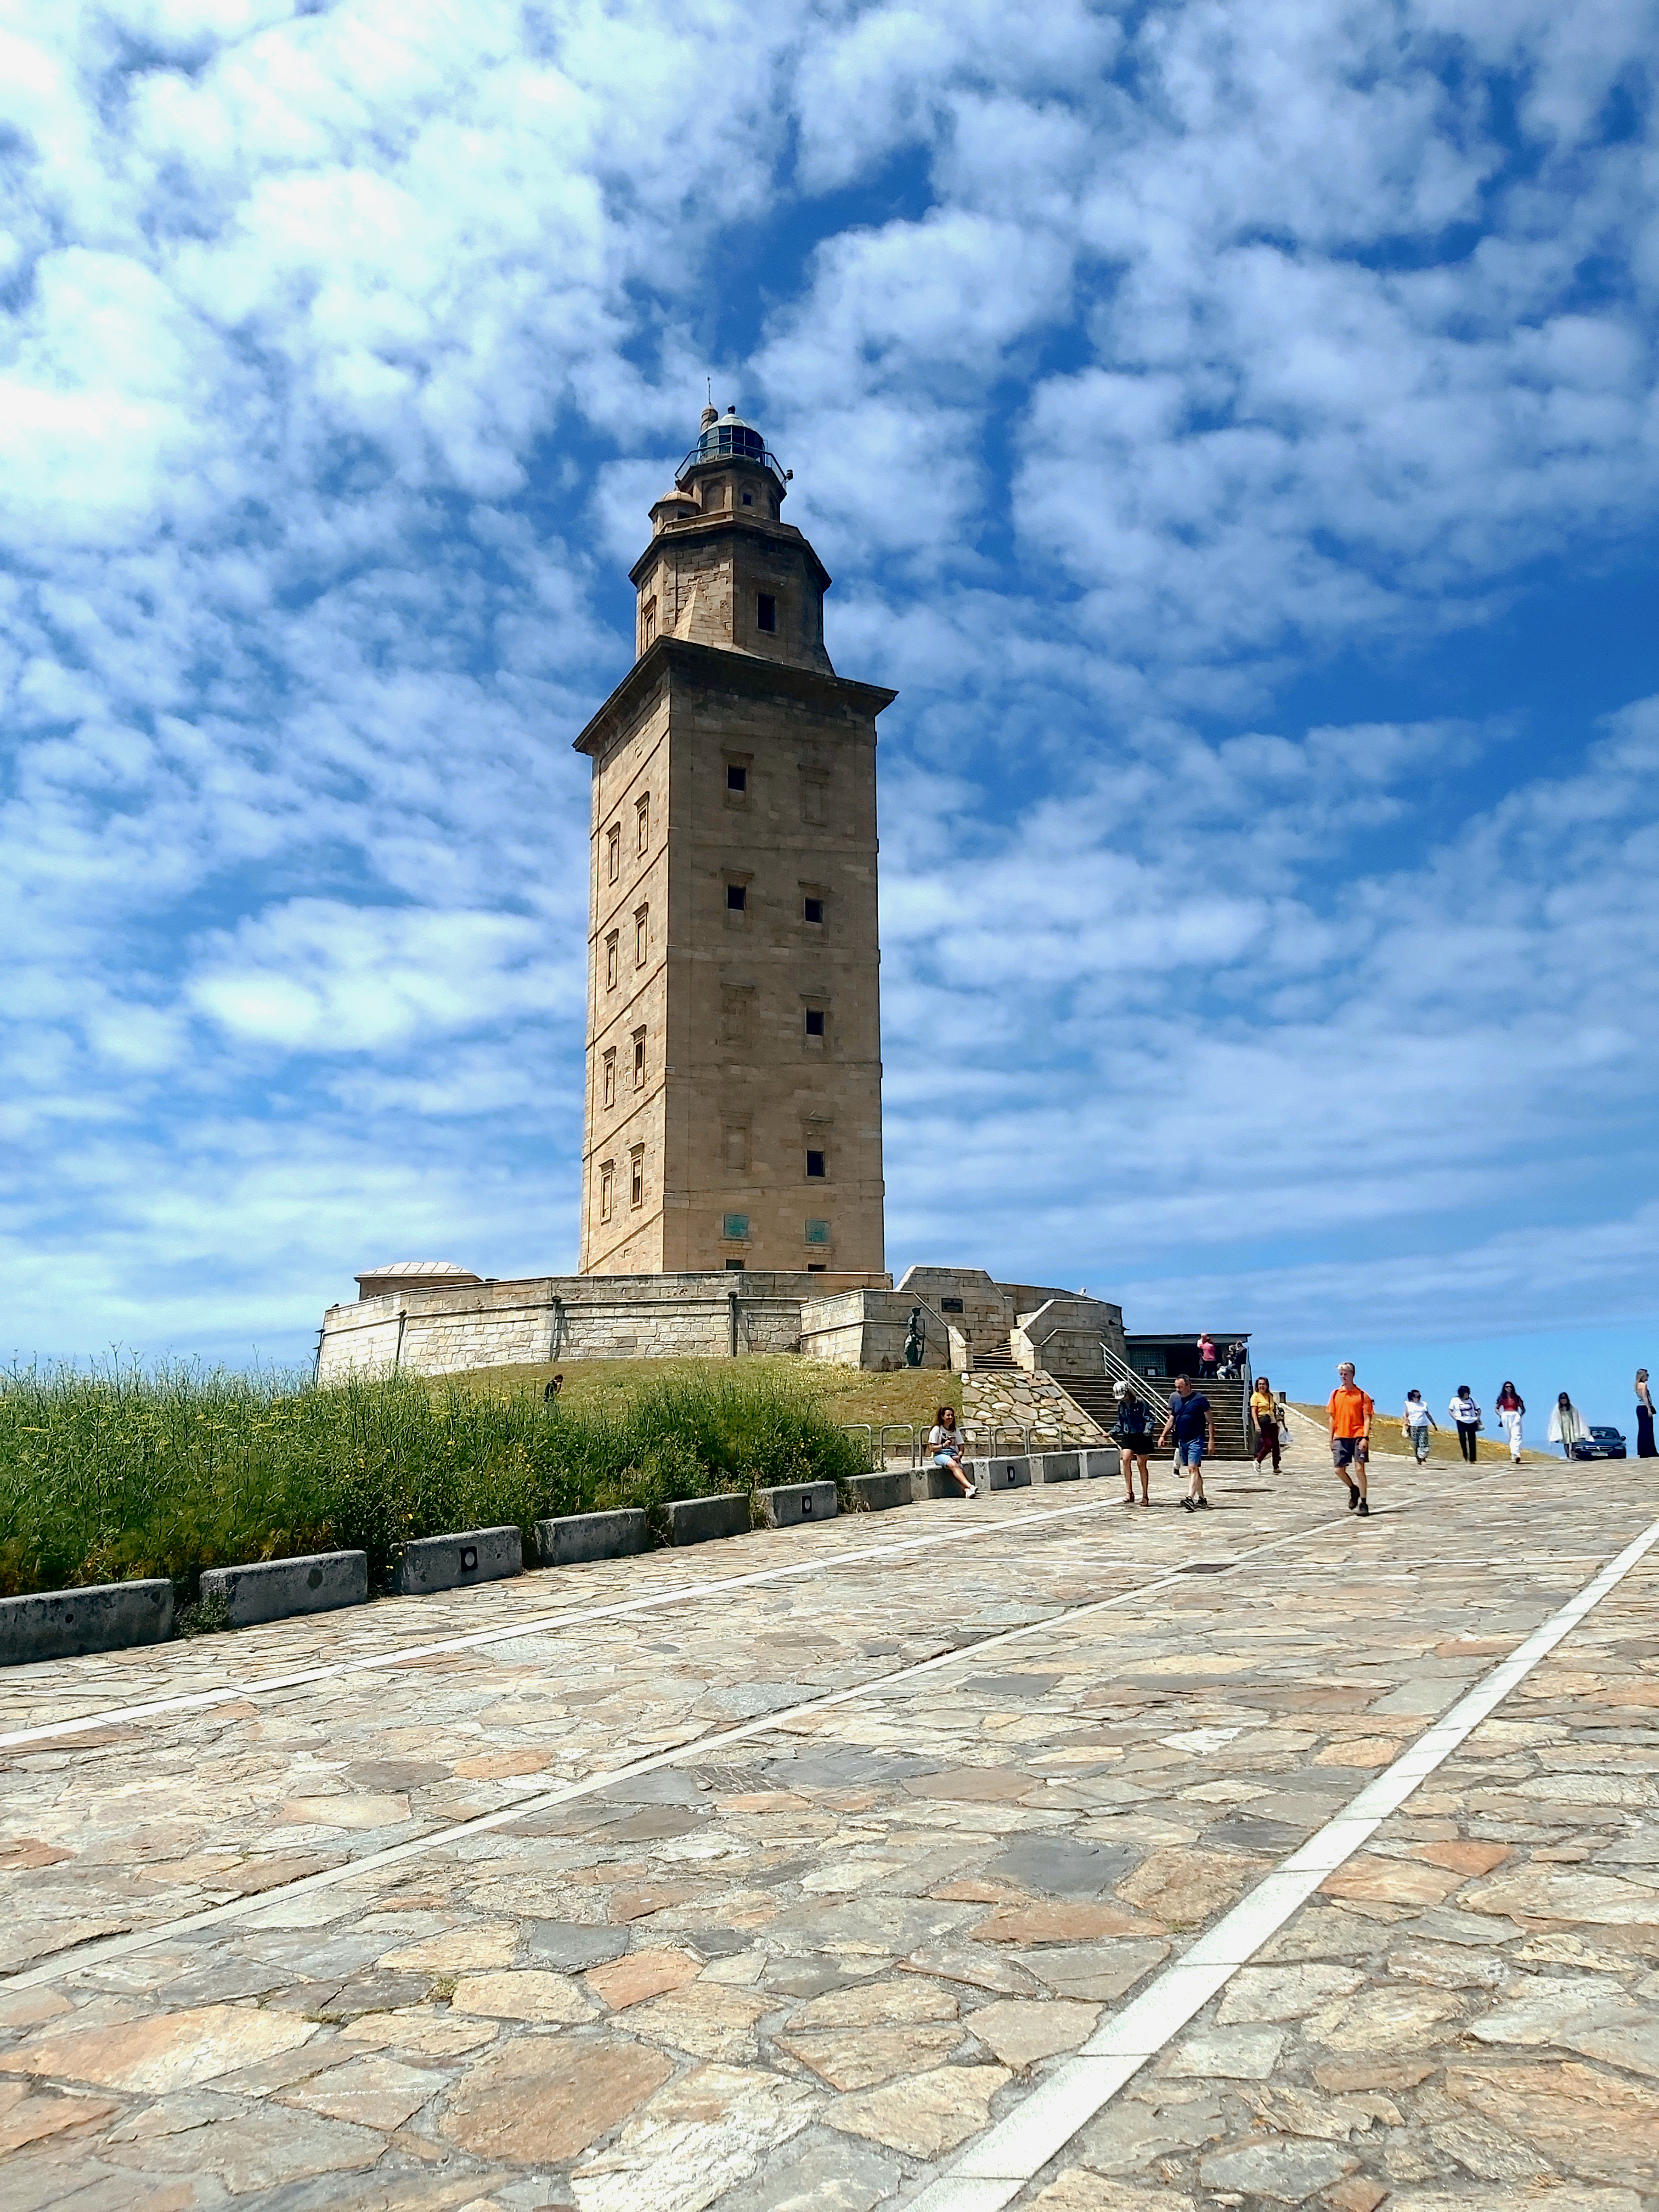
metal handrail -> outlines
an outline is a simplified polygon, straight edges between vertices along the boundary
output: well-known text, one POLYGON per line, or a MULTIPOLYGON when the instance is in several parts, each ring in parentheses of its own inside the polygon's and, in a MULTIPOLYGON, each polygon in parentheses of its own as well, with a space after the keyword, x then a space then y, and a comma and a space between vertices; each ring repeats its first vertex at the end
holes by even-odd
POLYGON ((865 1441, 866 1472, 876 1472, 874 1432, 872 1424, 866 1423, 841 1424, 842 1432, 850 1436, 861 1432, 865 1441))
POLYGON ((1108 1340, 1103 1339, 1101 1342, 1105 1371, 1115 1378, 1129 1383, 1144 1397, 1167 1416, 1170 1409, 1169 1399, 1155 1389, 1145 1376, 1137 1374, 1115 1350, 1108 1340))
POLYGON ((910 1466, 913 1470, 920 1464, 917 1430, 915 1425, 908 1422, 890 1422, 881 1425, 878 1440, 880 1463, 883 1469, 886 1467, 888 1456, 885 1437, 891 1431, 902 1431, 909 1437, 910 1466))

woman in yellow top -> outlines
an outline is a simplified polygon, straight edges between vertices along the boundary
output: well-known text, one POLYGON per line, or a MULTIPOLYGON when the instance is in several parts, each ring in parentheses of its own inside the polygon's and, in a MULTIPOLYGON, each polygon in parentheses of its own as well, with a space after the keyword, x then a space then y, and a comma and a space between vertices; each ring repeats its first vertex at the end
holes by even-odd
POLYGON ((1255 1431, 1255 1465, 1259 1472, 1264 1459, 1271 1453, 1273 1472, 1280 1472, 1281 1437, 1278 1404, 1273 1396, 1269 1379, 1265 1375, 1256 1377, 1249 1404, 1255 1431))

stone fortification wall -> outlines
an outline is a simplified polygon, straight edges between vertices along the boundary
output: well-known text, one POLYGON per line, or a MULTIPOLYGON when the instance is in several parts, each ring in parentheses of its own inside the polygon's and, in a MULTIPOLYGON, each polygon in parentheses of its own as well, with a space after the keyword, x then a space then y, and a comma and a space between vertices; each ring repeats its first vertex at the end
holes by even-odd
POLYGON ((1078 1431, 1078 1410, 1049 1377, 1101 1375, 1101 1339, 1122 1345, 1121 1310, 1070 1292, 1037 1296, 1030 1287, 1000 1285, 981 1270, 913 1268, 896 1291, 887 1277, 802 1270, 590 1275, 481 1281, 458 1270, 450 1280, 416 1281, 329 1309, 324 1319, 317 1370, 323 1382, 401 1369, 428 1375, 552 1361, 797 1353, 830 1364, 882 1371, 902 1367, 910 1311, 920 1307, 925 1329, 923 1368, 973 1372, 988 1419, 1072 1443, 1093 1440, 1092 1425, 1078 1431), (979 1362, 994 1354, 1000 1367, 980 1376, 979 1362), (1010 1354, 1022 1374, 1007 1372, 1010 1354))
MULTIPOLYGON (((438 1375, 489 1366, 581 1359, 732 1356, 734 1326, 737 1353, 799 1352, 803 1348, 803 1310, 866 1291, 869 1280, 823 1274, 745 1272, 740 1279, 730 1273, 548 1278, 402 1291, 331 1308, 325 1317, 317 1367, 320 1382, 398 1370, 438 1375)), ((827 1345, 816 1356, 856 1364, 858 1359, 827 1345)))

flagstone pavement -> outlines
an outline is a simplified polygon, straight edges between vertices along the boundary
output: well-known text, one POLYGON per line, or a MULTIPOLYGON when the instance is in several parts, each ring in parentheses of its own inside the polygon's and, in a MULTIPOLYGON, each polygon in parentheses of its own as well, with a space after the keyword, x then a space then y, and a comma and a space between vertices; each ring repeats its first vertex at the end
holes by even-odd
MULTIPOLYGON (((913 2200, 1093 2033, 1659 1516, 1649 1464, 1451 1473, 1380 1462, 1370 1520, 1358 1522, 1305 1433, 1280 1476, 1217 1468, 1206 1515, 1178 1512, 1167 1468, 1152 1511, 1121 1505, 1115 1480, 920 1506, 218 1637, 0 1674, 0 2204, 34 2208, 575 2207, 599 2212, 860 2212, 913 2200)), ((1057 2212, 1193 2212, 1194 2208, 1625 2212, 1659 2203, 1659 1548, 1639 1564, 1012 2202, 1057 2212)))

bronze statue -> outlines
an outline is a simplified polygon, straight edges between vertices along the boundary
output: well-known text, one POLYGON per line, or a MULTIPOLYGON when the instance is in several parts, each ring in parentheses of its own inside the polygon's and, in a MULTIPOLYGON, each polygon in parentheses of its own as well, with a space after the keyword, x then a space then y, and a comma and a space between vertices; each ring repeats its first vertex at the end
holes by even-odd
POLYGON ((926 1340, 925 1323, 921 1307, 911 1308, 903 1352, 905 1365, 913 1369, 920 1367, 922 1361, 926 1340))

